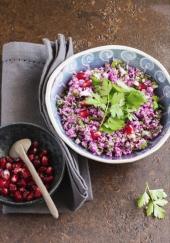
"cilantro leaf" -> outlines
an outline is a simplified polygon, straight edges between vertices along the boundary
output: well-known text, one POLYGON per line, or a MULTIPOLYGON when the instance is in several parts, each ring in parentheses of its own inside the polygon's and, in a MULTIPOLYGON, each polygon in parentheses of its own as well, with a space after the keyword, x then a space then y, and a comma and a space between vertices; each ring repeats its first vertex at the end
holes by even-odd
POLYGON ((156 218, 163 219, 165 216, 165 210, 157 205, 155 203, 154 205, 154 215, 156 218))
POLYGON ((146 184, 146 186, 144 194, 140 196, 137 200, 137 206, 140 208, 144 207, 145 211, 146 209, 146 214, 147 216, 151 216, 151 215, 159 219, 163 219, 165 216, 165 211, 162 207, 166 205, 169 202, 163 198, 166 198, 167 196, 167 194, 163 191, 165 190, 161 189, 150 190, 148 184, 146 184))
POLYGON ((138 108, 146 102, 146 98, 144 94, 141 92, 137 90, 132 90, 134 91, 131 91, 128 95, 126 99, 127 103, 127 106, 130 107, 138 109, 138 108))
POLYGON ((137 205, 140 209, 141 208, 147 204, 148 204, 149 200, 150 199, 148 194, 146 193, 148 192, 144 192, 137 200, 137 205))
POLYGON ((116 105, 112 105, 110 109, 110 112, 113 118, 116 117, 120 118, 123 117, 124 114, 122 108, 118 105, 120 104, 114 104, 116 105))
POLYGON ((110 108, 110 112, 113 118, 117 116, 119 118, 123 117, 124 115, 123 110, 123 106, 125 102, 125 98, 123 93, 119 93, 118 92, 114 93, 111 99, 111 104, 112 104, 110 108))
POLYGON ((105 96, 109 95, 110 92, 112 88, 112 84, 110 80, 106 79, 103 79, 102 84, 101 82, 101 87, 99 87, 99 92, 101 96, 105 96))
POLYGON ((115 91, 122 93, 126 92, 124 89, 116 84, 113 83, 112 86, 115 91))
POLYGON ((157 205, 162 207, 166 205, 168 202, 167 200, 163 199, 159 199, 155 201, 155 205, 156 203, 157 205))
POLYGON ((116 131, 119 130, 124 127, 125 123, 126 122, 122 119, 114 118, 111 117, 109 118, 108 119, 104 124, 105 127, 112 130, 112 131, 116 131))
POLYGON ((94 86, 99 85, 100 85, 101 82, 100 79, 99 79, 94 75, 91 76, 92 83, 94 86))
POLYGON ((122 65, 124 63, 120 60, 113 60, 111 66, 114 68, 118 66, 118 65, 122 65))
POLYGON ((163 199, 167 197, 167 195, 164 191, 163 189, 157 189, 153 190, 149 190, 149 192, 151 196, 152 199, 155 200, 159 199, 163 199))
POLYGON ((87 98, 86 98, 85 102, 90 105, 92 105, 96 107, 99 107, 104 110, 106 109, 107 97, 103 97, 103 99, 99 94, 95 93, 92 93, 92 96, 91 96, 87 98))
POLYGON ((125 97, 123 93, 119 93, 118 92, 114 93, 111 99, 111 103, 112 105, 119 104, 121 106, 123 106, 125 103, 125 97))
POLYGON ((158 103, 159 99, 158 96, 154 95, 156 96, 153 96, 153 106, 154 110, 158 109, 159 107, 158 103))
POLYGON ((154 210, 154 206, 152 201, 150 201, 147 207, 146 212, 147 216, 151 216, 153 214, 154 210))

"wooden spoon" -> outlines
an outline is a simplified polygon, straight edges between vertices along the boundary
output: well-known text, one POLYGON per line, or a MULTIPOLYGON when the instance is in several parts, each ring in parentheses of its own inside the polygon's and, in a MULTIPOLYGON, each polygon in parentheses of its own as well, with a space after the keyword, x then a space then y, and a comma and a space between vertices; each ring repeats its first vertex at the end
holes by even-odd
POLYGON ((46 203, 50 212, 53 216, 53 217, 57 219, 59 216, 58 210, 57 209, 51 197, 41 179, 38 174, 33 165, 29 159, 27 155, 27 152, 31 145, 31 140, 29 139, 22 139, 17 141, 12 145, 12 146, 9 152, 9 154, 12 158, 16 159, 16 158, 20 157, 26 165, 30 172, 35 182, 39 188, 46 203))

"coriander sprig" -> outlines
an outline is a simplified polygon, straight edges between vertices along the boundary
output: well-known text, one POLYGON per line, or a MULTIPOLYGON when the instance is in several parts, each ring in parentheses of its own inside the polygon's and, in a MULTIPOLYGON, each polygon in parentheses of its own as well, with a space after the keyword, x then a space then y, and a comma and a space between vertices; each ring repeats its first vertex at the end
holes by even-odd
POLYGON ((155 218, 162 219, 164 218, 166 213, 164 209, 163 208, 168 202, 168 201, 164 199, 168 196, 167 195, 164 191, 165 190, 161 189, 150 190, 148 183, 146 183, 145 191, 144 192, 137 200, 137 206, 140 208, 144 208, 147 216, 154 216, 155 218))
POLYGON ((116 84, 105 78, 101 79, 98 79, 94 76, 91 77, 94 91, 85 101, 87 105, 92 105, 99 108, 103 110, 103 117, 100 124, 100 130, 103 131, 112 133, 112 132, 123 128, 127 119, 133 119, 133 115, 132 113, 138 110, 140 106, 142 106, 147 100, 147 99, 143 92, 135 89, 136 88, 128 87, 122 80, 118 80, 116 84))

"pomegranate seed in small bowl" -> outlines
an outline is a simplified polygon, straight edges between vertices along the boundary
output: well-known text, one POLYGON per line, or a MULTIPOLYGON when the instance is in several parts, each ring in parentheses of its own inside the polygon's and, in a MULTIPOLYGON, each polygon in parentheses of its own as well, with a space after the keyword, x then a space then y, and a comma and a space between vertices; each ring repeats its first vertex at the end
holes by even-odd
POLYGON ((43 201, 42 195, 40 190, 37 186, 24 162, 20 158, 14 159, 8 156, 9 149, 14 142, 22 138, 29 138, 32 143, 30 148, 27 153, 29 158, 50 194, 52 195, 61 183, 64 174, 65 164, 62 151, 60 145, 56 140, 49 132, 42 128, 38 126, 30 124, 23 123, 23 124, 19 123, 0 128, 0 152, 1 150, 3 155, 0 159, 0 202, 7 205, 14 206, 28 206, 43 201))

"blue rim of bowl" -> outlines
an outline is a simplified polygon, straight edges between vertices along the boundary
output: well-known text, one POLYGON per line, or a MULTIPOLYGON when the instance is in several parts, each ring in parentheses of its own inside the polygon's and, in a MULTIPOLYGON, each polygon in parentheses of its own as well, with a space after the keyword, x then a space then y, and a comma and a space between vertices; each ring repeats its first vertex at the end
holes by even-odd
MULTIPOLYGON (((26 202, 22 202, 8 201, 4 198, 6 197, 1 196, 0 201, 3 204, 11 206, 32 206, 34 204, 39 203, 37 204, 45 202, 43 198, 41 196, 41 198, 26 202)), ((58 143, 55 137, 48 131, 44 128, 38 125, 32 123, 22 122, 18 122, 14 123, 11 123, 1 126, 0 129, 6 128, 10 126, 21 125, 25 125, 32 126, 41 130, 48 134, 48 135, 53 137, 55 139, 56 143, 58 143)), ((60 178, 59 179, 57 183, 50 189, 49 194, 52 196, 55 192, 61 183, 62 180, 64 176, 65 168, 65 160, 63 160, 63 167, 60 178)), ((61 146, 60 143, 59 146, 61 146)))
POLYGON ((73 143, 66 134, 61 131, 56 122, 52 110, 50 99, 51 91, 55 78, 66 65, 71 61, 77 58, 78 57, 86 54, 104 50, 115 49, 120 49, 135 52, 151 60, 156 64, 158 65, 165 75, 169 83, 170 83, 170 77, 167 71, 163 65, 156 59, 144 52, 140 50, 131 47, 119 45, 105 45, 107 46, 102 46, 89 49, 86 50, 78 53, 70 57, 60 64, 53 72, 49 78, 48 81, 46 88, 45 99, 45 103, 48 115, 52 125, 54 128, 59 137, 72 149, 79 154, 85 157, 93 160, 99 162, 113 164, 117 164, 130 163, 135 162, 148 156, 157 151, 167 140, 170 136, 170 126, 168 129, 166 133, 154 147, 147 151, 144 150, 144 153, 131 158, 124 158, 122 157, 117 159, 113 159, 105 158, 100 156, 94 155, 83 148, 81 147, 78 148, 74 142, 73 143))

